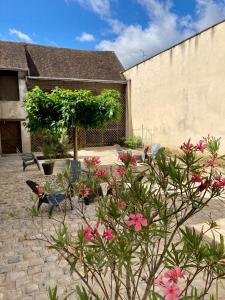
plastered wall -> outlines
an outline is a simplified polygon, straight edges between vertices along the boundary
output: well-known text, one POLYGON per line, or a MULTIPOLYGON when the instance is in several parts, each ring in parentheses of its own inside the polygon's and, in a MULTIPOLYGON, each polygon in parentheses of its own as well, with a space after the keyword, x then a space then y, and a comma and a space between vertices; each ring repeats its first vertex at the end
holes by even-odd
POLYGON ((128 82, 128 106, 129 110, 127 124, 127 134, 133 134, 138 127, 147 128, 151 134, 149 134, 149 142, 157 143, 172 148, 176 148, 185 140, 191 137, 195 141, 209 133, 216 136, 221 136, 223 140, 222 146, 225 153, 225 22, 224 22, 152 58, 124 72, 124 74, 128 82))

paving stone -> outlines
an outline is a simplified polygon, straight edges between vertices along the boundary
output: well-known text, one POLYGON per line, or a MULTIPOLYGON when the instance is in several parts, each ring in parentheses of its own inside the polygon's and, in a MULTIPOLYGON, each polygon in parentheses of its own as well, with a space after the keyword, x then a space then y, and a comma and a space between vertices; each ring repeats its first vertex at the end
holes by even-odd
POLYGON ((35 300, 48 300, 49 299, 46 292, 44 293, 43 293, 35 295, 35 300))
POLYGON ((40 265, 44 263, 43 259, 39 258, 34 258, 36 259, 30 259, 28 264, 30 267, 40 265))
POLYGON ((58 258, 58 256, 54 255, 50 256, 48 256, 44 258, 44 262, 53 262, 57 260, 58 258))
POLYGON ((8 264, 18 263, 20 261, 20 257, 18 256, 14 256, 9 258, 8 259, 8 264))
POLYGON ((0 274, 5 273, 7 273, 9 271, 9 267, 5 265, 1 265, 3 266, 0 266, 0 274))
POLYGON ((31 284, 27 286, 25 290, 26 294, 30 294, 34 292, 38 291, 39 287, 38 284, 31 284))
POLYGON ((42 266, 40 265, 32 267, 30 267, 28 269, 28 275, 33 275, 39 273, 41 273, 42 269, 42 266))
POLYGON ((22 271, 27 270, 29 263, 28 261, 21 261, 21 262, 16 264, 14 267, 14 269, 18 271, 22 271))
POLYGON ((19 271, 17 272, 13 272, 9 274, 9 277, 11 281, 14 281, 18 279, 22 278, 26 276, 26 272, 24 271, 19 271))

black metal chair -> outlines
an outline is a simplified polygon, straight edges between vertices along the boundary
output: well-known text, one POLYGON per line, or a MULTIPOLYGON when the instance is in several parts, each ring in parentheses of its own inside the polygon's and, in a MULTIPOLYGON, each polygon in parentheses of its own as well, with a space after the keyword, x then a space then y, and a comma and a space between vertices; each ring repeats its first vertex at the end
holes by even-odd
POLYGON ((40 166, 38 161, 36 157, 33 153, 21 153, 19 149, 17 148, 16 147, 16 151, 19 156, 19 158, 20 156, 23 162, 23 171, 25 171, 26 167, 30 165, 36 164, 38 167, 40 171, 40 166))
POLYGON ((61 191, 55 193, 49 194, 45 192, 41 193, 41 195, 38 191, 38 188, 39 184, 31 180, 27 180, 26 183, 31 189, 38 197, 38 207, 37 205, 38 210, 39 210, 42 204, 45 203, 49 205, 48 212, 50 218, 52 215, 53 210, 57 205, 68 197, 70 202, 71 210, 73 209, 72 200, 69 194, 65 194, 61 191))

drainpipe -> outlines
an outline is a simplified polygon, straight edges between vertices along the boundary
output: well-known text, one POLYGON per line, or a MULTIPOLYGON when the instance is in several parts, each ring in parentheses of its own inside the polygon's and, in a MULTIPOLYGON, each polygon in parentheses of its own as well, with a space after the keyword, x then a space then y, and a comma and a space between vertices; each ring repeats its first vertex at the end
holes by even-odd
POLYGON ((126 137, 128 137, 133 135, 132 124, 132 119, 131 102, 131 80, 127 80, 126 93, 126 137))

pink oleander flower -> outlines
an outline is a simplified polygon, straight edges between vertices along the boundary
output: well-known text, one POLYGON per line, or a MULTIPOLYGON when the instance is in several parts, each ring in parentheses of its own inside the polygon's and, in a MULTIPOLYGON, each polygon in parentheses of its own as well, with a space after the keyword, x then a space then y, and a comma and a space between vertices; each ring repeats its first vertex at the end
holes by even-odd
POLYGON ((91 241, 95 236, 93 230, 88 226, 87 225, 84 229, 84 239, 87 241, 91 241))
POLYGON ((130 226, 134 226, 135 231, 137 232, 141 231, 142 227, 143 226, 147 226, 148 224, 148 222, 146 218, 144 218, 142 214, 138 213, 134 214, 130 214, 129 216, 130 220, 125 222, 127 223, 126 224, 130 227, 130 226))
POLYGON ((125 170, 124 166, 119 166, 116 171, 117 171, 117 174, 121 177, 123 177, 125 174, 125 170))
POLYGON ((186 153, 190 153, 194 151, 195 147, 194 146, 191 142, 191 139, 189 139, 188 142, 185 143, 185 141, 181 147, 180 146, 181 150, 182 150, 186 153))
POLYGON ((96 172, 96 176, 100 178, 103 178, 106 174, 106 170, 104 169, 100 169, 96 172))
POLYGON ((119 203, 119 207, 121 210, 125 210, 127 205, 125 201, 124 200, 120 200, 119 203))
POLYGON ((192 175, 192 181, 196 183, 201 183, 203 179, 198 175, 194 173, 192 175))
POLYGON ((179 298, 181 291, 178 285, 174 283, 169 283, 169 282, 164 284, 163 295, 164 293, 165 300, 179 300, 179 298))
POLYGON ((215 159, 208 159, 205 163, 206 166, 209 167, 214 167, 216 162, 215 159))
POLYGON ((200 191, 201 191, 205 190, 209 188, 211 184, 211 180, 207 179, 205 181, 200 184, 202 185, 199 185, 197 189, 200 191))
POLYGON ((202 154, 204 151, 207 147, 207 144, 203 141, 205 140, 201 140, 197 143, 196 148, 196 150, 201 152, 202 154))
POLYGON ((84 183, 80 182, 78 183, 76 183, 75 186, 78 191, 79 191, 80 195, 82 195, 84 197, 88 196, 90 191, 90 190, 84 183))
POLYGON ((88 168, 96 168, 101 162, 100 157, 95 156, 93 157, 85 157, 84 160, 85 163, 88 168))
POLYGON ((175 266, 175 267, 164 273, 164 277, 168 279, 169 282, 178 282, 176 281, 180 278, 184 278, 186 274, 186 272, 182 270, 179 266, 175 266))
POLYGON ((38 185, 36 185, 36 187, 38 195, 43 195, 45 192, 44 188, 42 186, 38 185))
POLYGON ((224 188, 225 186, 225 178, 221 178, 221 176, 217 176, 216 175, 215 180, 213 184, 214 187, 219 188, 224 188))
POLYGON ((128 153, 123 153, 123 152, 119 154, 119 158, 122 162, 123 161, 128 158, 128 153))
POLYGON ((135 166, 137 165, 137 160, 136 156, 131 156, 131 163, 134 167, 135 166))
POLYGON ((107 240, 113 240, 114 238, 113 230, 109 228, 106 228, 103 233, 103 237, 107 240))
POLYGON ((158 277, 154 280, 154 284, 157 286, 164 286, 163 276, 162 275, 158 277))

